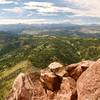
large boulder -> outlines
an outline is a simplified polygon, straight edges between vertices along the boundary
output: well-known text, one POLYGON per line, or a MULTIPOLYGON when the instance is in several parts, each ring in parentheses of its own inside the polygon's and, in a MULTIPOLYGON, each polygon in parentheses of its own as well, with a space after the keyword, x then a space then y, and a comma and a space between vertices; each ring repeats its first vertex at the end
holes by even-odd
POLYGON ((51 70, 51 71, 57 75, 62 77, 63 76, 67 73, 66 72, 64 65, 58 62, 54 62, 52 63, 47 67, 51 70))
POLYGON ((46 69, 42 70, 41 71, 41 75, 40 79, 43 86, 46 92, 48 91, 46 90, 56 91, 60 89, 60 85, 62 81, 62 77, 56 75, 52 72, 48 70, 44 70, 46 69))
POLYGON ((95 62, 94 61, 90 61, 86 60, 88 61, 83 61, 79 63, 73 64, 66 66, 66 71, 68 72, 69 76, 76 80, 77 80, 82 73, 89 67, 93 65, 95 62))
POLYGON ((83 73, 79 78, 77 82, 77 86, 78 100, 100 100, 100 60, 98 60, 84 72, 83 73))
POLYGON ((58 75, 55 74, 47 69, 48 70, 43 70, 41 71, 41 75, 40 79, 44 88, 45 89, 48 96, 48 100, 76 100, 77 99, 76 84, 75 80, 70 77, 62 77, 58 75))

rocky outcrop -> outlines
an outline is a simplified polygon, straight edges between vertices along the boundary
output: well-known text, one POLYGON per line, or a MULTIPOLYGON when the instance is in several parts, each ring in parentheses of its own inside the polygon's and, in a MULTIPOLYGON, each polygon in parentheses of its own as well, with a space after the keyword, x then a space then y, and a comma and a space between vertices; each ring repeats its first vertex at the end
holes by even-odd
POLYGON ((82 62, 74 64, 73 64, 66 66, 66 71, 68 72, 69 76, 76 80, 77 80, 82 73, 89 67, 93 65, 95 62, 96 61, 82 61, 82 62))
POLYGON ((77 100, 76 88, 76 84, 75 80, 69 77, 64 77, 61 84, 60 88, 56 95, 55 94, 54 100, 77 100))
POLYGON ((47 70, 43 70, 42 69, 41 74, 40 80, 47 94, 47 89, 53 91, 58 91, 60 89, 60 85, 62 81, 62 77, 55 75, 54 73, 47 70))
POLYGON ((8 97, 7 96, 6 100, 99 100, 100 98, 100 60, 96 61, 83 61, 79 63, 69 65, 65 66, 59 63, 55 62, 49 65, 50 66, 46 69, 41 70, 41 72, 39 73, 33 73, 25 74, 21 73, 16 79, 14 82, 14 83, 8 97))
POLYGON ((77 82, 77 86, 78 100, 100 100, 100 60, 97 61, 84 72, 80 77, 77 82))
POLYGON ((5 99, 8 100, 46 100, 44 99, 45 97, 45 92, 42 86, 40 80, 39 82, 39 77, 40 77, 38 73, 31 73, 27 75, 21 74, 19 75, 14 82, 14 86, 13 84, 12 89, 9 94, 9 96, 5 99))
POLYGON ((66 73, 64 65, 61 65, 63 64, 56 62, 52 62, 54 63, 51 63, 48 67, 53 73, 59 76, 63 77, 66 73))

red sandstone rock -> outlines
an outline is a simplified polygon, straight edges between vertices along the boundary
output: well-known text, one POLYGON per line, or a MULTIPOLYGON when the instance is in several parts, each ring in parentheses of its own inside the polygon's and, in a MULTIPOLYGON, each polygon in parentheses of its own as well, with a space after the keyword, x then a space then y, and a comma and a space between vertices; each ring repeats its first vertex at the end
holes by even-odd
POLYGON ((62 81, 62 77, 59 76, 54 74, 54 73, 48 70, 43 70, 41 71, 41 75, 40 79, 43 86, 47 93, 47 89, 53 91, 58 91, 60 89, 60 85, 62 81))
POLYGON ((49 70, 42 70, 40 76, 39 73, 38 73, 20 74, 16 79, 13 84, 11 92, 10 91, 8 98, 7 96, 6 100, 99 100, 100 98, 100 60, 96 61, 98 62, 90 61, 84 61, 79 63, 68 65, 66 68, 67 73, 68 71, 69 77, 67 74, 66 77, 57 75, 56 73, 52 72, 49 70), (76 80, 77 82, 77 87, 76 84, 76 80))
MULTIPOLYGON (((73 95, 74 96, 76 88, 76 84, 74 80, 73 79, 69 77, 63 78, 60 84, 59 83, 59 79, 54 81, 57 81, 58 83, 56 83, 54 83, 55 88, 55 90, 58 85, 59 84, 59 86, 61 87, 58 90, 52 91, 48 89, 47 88, 47 92, 45 92, 45 90, 42 85, 37 74, 32 74, 32 73, 28 75, 26 75, 25 74, 24 79, 23 81, 22 77, 19 77, 20 75, 17 77, 17 80, 16 79, 14 83, 14 84, 16 84, 18 85, 16 85, 17 86, 15 90, 14 91, 15 85, 11 88, 13 89, 12 90, 6 100, 71 100, 73 99, 71 99, 73 95), (20 79, 20 83, 19 83, 17 84, 17 82, 18 79, 19 81, 20 79), (20 84, 21 83, 22 83, 21 88, 20 86, 19 88, 20 84), (19 90, 21 92, 18 92, 19 90), (17 91, 18 93, 16 94, 17 91)), ((74 98, 73 100, 76 100, 74 98)), ((44 80, 47 81, 49 80, 44 80)))
POLYGON ((84 72, 79 78, 77 82, 77 86, 78 100, 100 100, 100 60, 97 61, 84 72))
POLYGON ((48 99, 46 100, 77 100, 76 86, 76 84, 75 80, 69 77, 66 77, 62 79, 62 83, 60 85, 60 89, 57 91, 53 91, 47 90, 47 95, 48 99))
POLYGON ((52 69, 52 72, 59 76, 63 77, 66 73, 66 71, 64 65, 60 64, 62 63, 56 62, 51 63, 48 67, 51 71, 52 69))
POLYGON ((77 100, 76 88, 76 84, 75 80, 69 77, 64 77, 66 78, 63 78, 60 88, 60 89, 55 96, 54 99, 55 100, 77 100), (73 98, 74 98, 75 99, 73 99, 73 98))
POLYGON ((30 73, 30 74, 24 76, 24 79, 22 79, 22 75, 20 74, 16 79, 12 88, 11 93, 10 91, 8 98, 7 96, 6 100, 48 100, 47 99, 46 94, 45 96, 45 92, 42 86, 40 81, 39 80, 39 75, 35 73, 34 74, 30 73), (45 98, 46 98, 46 99, 43 99, 45 98), (20 85, 21 84, 23 85, 20 85))
POLYGON ((8 98, 8 100, 18 100, 19 98, 20 93, 21 95, 22 90, 20 89, 22 89, 24 85, 23 81, 25 80, 25 74, 22 73, 18 75, 18 76, 14 82, 13 87, 12 85, 12 89, 8 98))
POLYGON ((93 61, 82 61, 82 62, 74 64, 73 64, 66 66, 66 70, 69 74, 69 76, 76 80, 77 80, 82 73, 89 67, 93 65, 95 62, 93 61))

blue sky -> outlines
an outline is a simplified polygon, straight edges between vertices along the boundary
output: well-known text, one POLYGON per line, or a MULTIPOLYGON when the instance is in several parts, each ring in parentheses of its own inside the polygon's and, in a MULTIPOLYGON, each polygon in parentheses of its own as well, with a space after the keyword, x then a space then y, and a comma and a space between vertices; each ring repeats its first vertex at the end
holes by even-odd
POLYGON ((64 23, 81 24, 100 24, 100 0, 0 0, 0 24, 15 24, 19 23, 30 24, 41 24, 50 23, 48 24, 56 23, 61 24, 59 23, 64 23))

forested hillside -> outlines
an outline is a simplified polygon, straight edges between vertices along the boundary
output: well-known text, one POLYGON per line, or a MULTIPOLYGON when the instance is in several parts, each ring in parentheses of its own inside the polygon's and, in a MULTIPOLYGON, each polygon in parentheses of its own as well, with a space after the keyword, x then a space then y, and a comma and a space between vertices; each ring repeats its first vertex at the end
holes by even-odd
POLYGON ((29 35, 20 35, 10 39, 10 42, 7 42, 3 43, 3 45, 0 51, 0 69, 2 70, 3 68, 10 67, 14 65, 20 61, 28 59, 28 60, 32 61, 33 65, 36 67, 45 67, 51 62, 56 60, 66 64, 73 63, 77 62, 83 59, 89 59, 94 60, 100 57, 100 39, 92 38, 86 38, 88 39, 83 38, 71 37, 55 35, 56 36, 49 36, 45 35, 41 36, 29 35))

